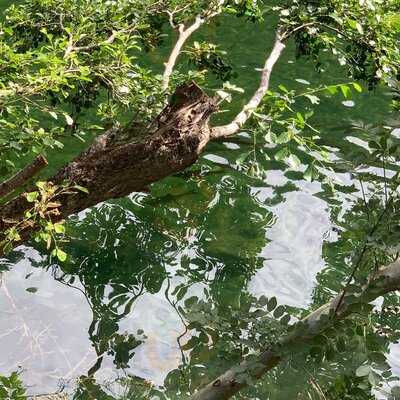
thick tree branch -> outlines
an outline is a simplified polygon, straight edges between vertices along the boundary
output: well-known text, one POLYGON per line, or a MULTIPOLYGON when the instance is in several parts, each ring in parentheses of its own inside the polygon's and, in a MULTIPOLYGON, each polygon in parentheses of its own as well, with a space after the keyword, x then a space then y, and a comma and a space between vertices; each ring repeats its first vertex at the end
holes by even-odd
POLYGON ((49 164, 43 155, 38 155, 32 163, 28 165, 8 180, 0 184, 0 198, 4 197, 11 193, 25 184, 30 179, 38 173, 49 164))
POLYGON ((293 354, 297 351, 302 351, 301 343, 306 343, 329 328, 339 319, 343 319, 351 315, 354 305, 369 303, 378 297, 393 291, 400 290, 400 261, 398 260, 387 267, 380 270, 378 274, 373 274, 368 282, 357 296, 357 300, 354 299, 355 294, 345 293, 344 299, 337 308, 343 293, 338 295, 326 304, 310 314, 302 320, 296 323, 292 334, 285 338, 274 348, 267 349, 260 355, 256 361, 245 361, 239 365, 230 369, 192 396, 190 400, 228 400, 247 385, 240 378, 244 374, 248 374, 257 380, 285 359, 285 354, 293 354))
POLYGON ((285 47, 285 45, 280 36, 278 33, 272 50, 266 61, 262 72, 260 85, 250 100, 243 109, 234 119, 231 123, 223 126, 214 127, 211 132, 211 138, 214 139, 226 137, 236 134, 246 122, 259 105, 269 89, 270 79, 274 66, 279 59, 285 47))
MULTIPOLYGON (((54 216, 54 221, 60 220, 105 200, 122 197, 136 191, 143 191, 152 183, 184 169, 194 163, 209 140, 210 132, 208 123, 210 115, 217 109, 217 100, 206 95, 195 83, 179 86, 173 96, 173 100, 153 122, 150 126, 139 126, 133 125, 123 128, 112 129, 99 137, 88 149, 68 164, 49 180, 55 185, 70 184, 85 187, 90 193, 69 193, 58 196, 57 200, 61 205, 58 209, 60 215, 54 216), (128 136, 131 141, 122 143, 119 139, 128 136)), ((24 216, 25 211, 32 206, 22 194, 0 208, 0 243, 2 234, 10 227, 8 221, 20 221, 24 216)), ((27 227, 20 234, 22 241, 29 237, 36 227, 27 227)))

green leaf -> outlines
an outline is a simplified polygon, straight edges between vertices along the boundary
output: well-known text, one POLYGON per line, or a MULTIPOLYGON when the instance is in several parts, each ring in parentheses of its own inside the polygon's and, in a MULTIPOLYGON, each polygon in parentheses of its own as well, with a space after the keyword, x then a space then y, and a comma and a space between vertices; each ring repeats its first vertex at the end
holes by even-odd
POLYGON ((285 311, 285 307, 281 305, 279 305, 275 310, 273 314, 273 315, 275 318, 279 318, 283 315, 285 311))
POLYGON ((360 93, 364 90, 363 89, 361 85, 355 82, 352 84, 355 90, 360 93))
POLYGON ((35 202, 38 198, 39 196, 39 192, 35 191, 34 192, 30 192, 25 194, 27 201, 31 203, 35 202))
POLYGON ((369 375, 369 374, 371 370, 371 366, 369 365, 362 365, 358 367, 356 371, 356 376, 359 377, 363 377, 369 375))
POLYGON ((368 380, 370 384, 374 387, 375 386, 379 383, 380 377, 375 372, 371 370, 368 376, 368 380))
POLYGON ((290 324, 289 323, 291 319, 291 316, 289 314, 285 314, 280 320, 280 322, 284 325, 290 324))
POLYGON ((87 190, 85 187, 78 185, 74 185, 73 188, 78 190, 84 193, 89 194, 88 188, 87 190))
POLYGON ((34 184, 40 189, 45 190, 46 184, 47 183, 43 181, 39 181, 34 184))
POLYGON ((305 94, 304 97, 308 98, 312 104, 317 105, 320 103, 320 98, 314 95, 309 94, 305 94))
POLYGON ((261 307, 263 307, 267 305, 268 303, 268 298, 265 296, 261 296, 258 301, 261 307))
POLYGON ((294 169, 298 169, 301 164, 301 162, 299 158, 294 154, 290 154, 286 159, 287 164, 294 169))
POLYGON ((336 86, 328 86, 326 89, 330 94, 335 95, 338 91, 338 87, 336 86))
POLYGON ((271 131, 268 131, 266 135, 265 136, 265 140, 269 143, 273 144, 277 143, 277 137, 275 133, 271 131))
POLYGON ((298 78, 299 79, 295 79, 296 82, 306 85, 310 85, 311 83, 308 81, 307 80, 298 78))
POLYGON ((64 225, 61 223, 55 223, 54 225, 54 229, 56 233, 61 234, 65 233, 65 225, 64 225))
POLYGON ((318 178, 319 177, 319 173, 315 166, 312 164, 310 164, 305 171, 303 175, 304 179, 307 181, 311 182, 318 178))
POLYGON ((346 85, 340 85, 340 88, 344 97, 347 99, 351 97, 351 92, 350 88, 346 85))
POLYGON ((285 159, 289 155, 289 151, 287 147, 284 147, 276 153, 274 157, 277 161, 281 161, 285 159))
POLYGON ((281 91, 285 93, 289 93, 288 89, 282 84, 281 83, 278 87, 281 91))
POLYGON ((268 311, 272 311, 276 308, 277 304, 277 300, 276 297, 271 297, 273 298, 270 298, 267 305, 267 309, 268 311))
POLYGON ((238 164, 241 164, 252 154, 253 150, 246 152, 241 154, 236 160, 237 165, 238 164))
POLYGON ((56 254, 58 259, 62 262, 66 261, 67 257, 67 254, 62 250, 58 248, 57 247, 56 254))
POLYGON ((74 123, 74 121, 71 116, 65 113, 64 116, 66 121, 69 126, 72 126, 74 123))
POLYGON ((292 139, 292 135, 290 131, 285 131, 276 139, 276 143, 279 144, 283 144, 288 142, 292 139))

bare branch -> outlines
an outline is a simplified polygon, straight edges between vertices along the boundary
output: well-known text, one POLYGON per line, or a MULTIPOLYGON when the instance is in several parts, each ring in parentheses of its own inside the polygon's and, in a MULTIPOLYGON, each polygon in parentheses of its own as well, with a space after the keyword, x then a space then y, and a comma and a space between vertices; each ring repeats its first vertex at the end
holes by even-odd
POLYGON ((6 196, 25 184, 29 180, 45 167, 49 164, 47 161, 42 155, 38 155, 34 161, 8 180, 0 184, 0 198, 6 196))
MULTIPOLYGON (((202 15, 196 17, 195 22, 187 28, 185 28, 184 24, 180 24, 177 28, 179 34, 178 39, 176 43, 171 52, 170 56, 168 60, 165 64, 165 70, 163 76, 163 82, 162 86, 163 90, 167 90, 169 85, 170 78, 174 69, 175 65, 184 45, 193 33, 197 30, 206 22, 214 17, 218 15, 222 12, 222 7, 225 0, 217 0, 219 1, 215 4, 215 8, 209 10, 202 15)), ((178 11, 172 12, 166 12, 169 16, 170 21, 170 25, 174 28, 176 27, 173 19, 173 15, 178 11)))
POLYGON ((277 62, 286 46, 278 33, 272 51, 267 59, 262 72, 260 85, 248 103, 244 107, 240 113, 236 116, 232 122, 226 125, 212 128, 211 137, 213 139, 230 136, 236 134, 246 122, 254 111, 260 104, 263 98, 269 89, 270 79, 273 69, 276 63, 277 62))
POLYGON ((179 36, 177 41, 172 51, 168 60, 165 64, 165 70, 163 76, 163 82, 162 86, 163 90, 167 90, 171 76, 177 60, 180 54, 185 43, 188 39, 205 21, 203 18, 198 16, 193 24, 186 29, 184 25, 180 24, 178 28, 179 36))
POLYGON ((74 46, 73 43, 73 37, 70 33, 69 36, 69 42, 66 50, 64 56, 65 59, 69 57, 69 56, 72 52, 79 53, 77 52, 89 51, 94 50, 100 48, 101 45, 112 44, 120 33, 128 33, 132 32, 135 28, 129 28, 131 29, 127 29, 113 32, 108 38, 100 43, 94 43, 84 46, 74 46))
MULTIPOLYGON (((254 378, 259 379, 266 373, 272 369, 284 359, 284 352, 290 351, 292 354, 298 350, 302 349, 301 344, 306 342, 314 338, 329 328, 339 319, 343 319, 351 315, 352 311, 351 304, 354 299, 342 302, 336 315, 335 310, 340 300, 341 293, 328 303, 316 310, 300 321, 295 324, 300 328, 294 329, 293 333, 286 338, 275 348, 267 349, 258 357, 256 362, 252 361, 244 361, 239 365, 230 369, 205 387, 194 394, 190 400, 227 400, 233 396, 246 386, 243 379, 240 378, 242 374, 248 374, 254 378)), ((398 260, 387 267, 380 270, 378 274, 373 274, 370 278, 369 282, 364 286, 358 296, 360 304, 369 303, 378 297, 400 289, 400 260, 398 260)), ((352 295, 346 294, 345 298, 352 295)))

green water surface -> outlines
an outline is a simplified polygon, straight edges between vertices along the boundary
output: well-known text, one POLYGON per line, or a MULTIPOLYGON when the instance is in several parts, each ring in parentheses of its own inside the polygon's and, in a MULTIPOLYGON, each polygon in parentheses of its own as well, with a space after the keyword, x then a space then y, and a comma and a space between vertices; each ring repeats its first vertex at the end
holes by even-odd
MULTIPOLYGON (((22 246, 3 262, 0 286, 0 375, 20 369, 29 393, 50 393, 62 387, 80 399, 139 398, 151 382, 174 399, 180 399, 240 359, 242 355, 223 348, 215 338, 200 336, 187 322, 184 315, 192 307, 189 298, 203 299, 208 306, 197 312, 225 315, 233 312, 246 313, 251 302, 262 295, 277 297, 279 303, 303 309, 320 304, 331 291, 337 290, 346 270, 337 271, 328 247, 338 239, 334 229, 336 215, 351 208, 360 190, 348 173, 338 173, 343 182, 343 191, 334 197, 318 182, 306 182, 300 173, 290 172, 284 164, 264 159, 256 144, 255 155, 267 171, 266 177, 260 178, 237 166, 236 161, 240 155, 254 148, 253 140, 245 132, 238 139, 210 144, 193 169, 155 184, 150 194, 133 194, 127 198, 101 204, 72 218, 69 224, 70 241, 66 246, 70 260, 61 265, 50 259, 46 252, 30 245, 22 246)), ((204 28, 196 37, 221 44, 239 75, 233 82, 245 88, 247 96, 257 87, 260 68, 271 45, 273 21, 267 20, 261 25, 244 25, 242 20, 231 19, 220 21, 204 28)), ((342 158, 350 158, 363 148, 345 139, 359 135, 351 129, 351 119, 379 124, 385 121, 388 112, 385 95, 378 91, 355 95, 353 108, 344 105, 341 98, 324 99, 315 111, 314 125, 321 130, 322 142, 340 150, 342 158)), ((297 79, 328 84, 347 81, 341 68, 330 60, 318 74, 309 60, 295 60, 293 48, 289 45, 273 76, 272 88, 282 84, 288 87, 305 88, 297 79)), ((308 381, 307 369, 303 366, 299 371, 279 370, 243 398, 292 399, 304 392, 308 381)), ((80 151, 82 144, 69 142, 62 154, 50 155, 53 167, 62 165, 80 151)), ((227 119, 245 103, 246 96, 237 96, 226 114, 217 117, 227 119)), ((168 50, 167 45, 161 54, 150 55, 148 62, 156 63, 154 69, 159 68, 168 50)), ((341 248, 336 256, 345 259, 348 248, 341 248)), ((394 369, 397 360, 393 349, 394 369)))

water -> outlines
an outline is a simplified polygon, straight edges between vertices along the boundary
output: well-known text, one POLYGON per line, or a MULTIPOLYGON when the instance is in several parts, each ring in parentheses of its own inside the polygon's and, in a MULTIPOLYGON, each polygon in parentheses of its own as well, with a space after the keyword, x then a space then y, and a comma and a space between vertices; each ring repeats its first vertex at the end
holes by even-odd
MULTIPOLYGON (((318 182, 308 183, 279 163, 261 161, 269 169, 265 179, 255 178, 238 169, 235 161, 239 155, 253 147, 251 141, 244 134, 242 139, 210 144, 191 176, 182 174, 154 185, 151 194, 132 194, 129 198, 102 204, 71 219, 69 226, 70 243, 66 245, 71 258, 65 265, 57 265, 42 251, 29 245, 21 247, 3 265, 0 288, 0 374, 7 374, 19 368, 29 393, 51 393, 64 386, 67 391, 76 389, 76 379, 95 373, 95 379, 109 394, 120 395, 124 387, 122 379, 133 376, 145 386, 142 379, 171 390, 179 384, 191 390, 231 364, 233 360, 218 360, 208 347, 190 350, 183 348, 193 333, 187 328, 182 314, 183 300, 193 296, 205 299, 219 310, 229 307, 240 310, 248 296, 276 296, 279 303, 305 309, 317 302, 318 285, 332 269, 330 258, 323 251, 325 245, 338 239, 333 227, 337 205, 318 182), (144 330, 145 340, 139 331, 144 330)), ((350 118, 378 123, 384 120, 387 110, 381 93, 365 93, 354 98, 354 107, 342 104, 340 99, 324 100, 316 114, 315 125, 322 129, 325 143, 340 149, 343 158, 350 158, 358 146, 342 139, 358 135, 350 129, 350 118)), ((259 76, 255 69, 262 65, 273 32, 260 26, 250 27, 239 33, 240 21, 233 20, 226 24, 212 25, 197 36, 221 42, 239 71, 237 83, 250 92, 257 85, 259 76)), ((339 66, 328 67, 324 73, 318 75, 307 61, 295 61, 290 47, 276 69, 272 84, 302 87, 295 79, 300 78, 315 82, 335 83, 338 78, 345 81, 339 66)), ((347 188, 356 187, 338 194, 343 212, 349 209, 358 195, 359 187, 348 174, 339 174, 347 188)), ((85 394, 80 398, 106 397, 86 378, 85 394)), ((58 165, 71 158, 79 149, 78 145, 53 161, 58 165)), ((284 389, 270 384, 271 396, 283 396, 284 389)), ((244 104, 244 99, 236 99, 228 116, 244 104)), ((393 364, 399 364, 396 348, 392 353, 393 364)), ((301 391, 301 381, 292 391, 301 391)))

